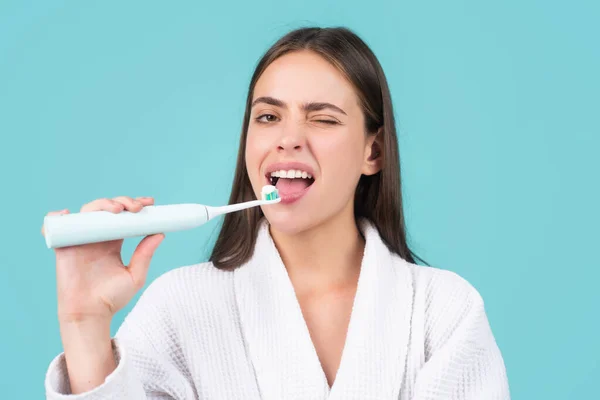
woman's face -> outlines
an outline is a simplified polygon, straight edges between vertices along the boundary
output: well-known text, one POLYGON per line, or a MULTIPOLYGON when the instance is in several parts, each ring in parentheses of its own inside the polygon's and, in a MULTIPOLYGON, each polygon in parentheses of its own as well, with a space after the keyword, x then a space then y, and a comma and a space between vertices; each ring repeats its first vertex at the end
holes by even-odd
POLYGON ((253 190, 259 199, 263 185, 275 183, 282 201, 278 204, 263 206, 264 213, 272 227, 279 231, 291 234, 299 233, 329 221, 333 218, 353 215, 353 197, 360 175, 377 173, 377 162, 369 159, 374 136, 365 134, 363 113, 353 87, 336 68, 317 54, 307 51, 286 54, 269 65, 257 82, 253 95, 251 112, 246 145, 246 164, 253 190))

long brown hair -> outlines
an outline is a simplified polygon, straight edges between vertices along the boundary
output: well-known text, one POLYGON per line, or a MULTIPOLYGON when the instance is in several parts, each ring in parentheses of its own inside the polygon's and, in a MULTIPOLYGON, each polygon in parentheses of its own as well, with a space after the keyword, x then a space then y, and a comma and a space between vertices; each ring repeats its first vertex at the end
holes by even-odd
MULTIPOLYGON (((304 50, 313 51, 337 67, 353 85, 358 96, 365 116, 365 132, 381 135, 383 165, 381 170, 374 175, 361 177, 355 193, 354 212, 356 218, 365 217, 374 224, 389 249, 407 261, 414 263, 416 258, 422 260, 408 248, 402 199, 399 156, 395 122, 390 93, 384 73, 376 57, 367 45, 357 35, 347 28, 322 28, 313 27, 298 29, 290 32, 277 41, 261 58, 251 79, 248 92, 236 168, 229 204, 237 203, 256 199, 249 178, 245 161, 246 140, 255 85, 266 68, 276 59, 290 52, 304 50)), ((252 256, 260 220, 264 215, 258 206, 244 211, 226 215, 209 260, 218 268, 230 270, 240 266, 252 256)))

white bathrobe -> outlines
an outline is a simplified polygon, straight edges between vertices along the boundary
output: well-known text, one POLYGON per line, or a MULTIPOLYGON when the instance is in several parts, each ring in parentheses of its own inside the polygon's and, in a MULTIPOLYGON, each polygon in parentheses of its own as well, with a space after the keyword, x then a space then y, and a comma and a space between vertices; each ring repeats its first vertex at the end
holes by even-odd
POLYGON ((45 382, 47 399, 147 399, 342 400, 392 399, 413 400, 504 400, 510 398, 504 362, 489 325, 481 295, 467 281, 452 272, 411 264, 390 252, 371 223, 360 221, 366 244, 358 285, 340 366, 333 385, 329 387, 311 339, 291 282, 270 235, 267 223, 263 222, 259 231, 254 256, 236 271, 223 271, 205 263, 177 268, 160 276, 146 289, 113 338, 113 347, 118 366, 103 384, 86 393, 71 396, 63 353, 50 362, 45 382))

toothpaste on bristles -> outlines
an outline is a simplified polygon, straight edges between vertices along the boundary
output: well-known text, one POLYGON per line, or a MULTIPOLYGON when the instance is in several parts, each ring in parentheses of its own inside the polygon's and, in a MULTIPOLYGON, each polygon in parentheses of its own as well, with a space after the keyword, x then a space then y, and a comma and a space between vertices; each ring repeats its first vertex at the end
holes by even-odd
POLYGON ((279 194, 277 189, 275 186, 271 185, 264 185, 262 189, 262 199, 268 201, 276 200, 279 198, 279 194))

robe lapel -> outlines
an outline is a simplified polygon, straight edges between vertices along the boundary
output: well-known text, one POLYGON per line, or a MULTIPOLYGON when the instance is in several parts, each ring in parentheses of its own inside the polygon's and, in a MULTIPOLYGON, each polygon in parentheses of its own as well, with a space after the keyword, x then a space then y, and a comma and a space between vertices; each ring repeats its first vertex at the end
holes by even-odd
POLYGON ((398 399, 403 378, 410 330, 413 288, 409 270, 402 260, 392 255, 381 240, 376 229, 364 219, 360 224, 366 240, 365 251, 342 358, 334 384, 330 390, 288 274, 268 231, 268 224, 264 221, 259 230, 254 255, 248 263, 234 272, 235 292, 244 336, 263 400, 303 400, 398 399))
POLYGON ((376 229, 368 221, 362 220, 361 227, 366 239, 365 253, 344 349, 339 369, 328 400, 371 399, 398 399, 403 381, 411 327, 413 291, 411 274, 405 262, 400 258, 392 254, 382 241, 376 229))
POLYGON ((259 229, 254 255, 248 263, 234 271, 235 292, 244 336, 248 346, 248 352, 254 367, 262 400, 316 400, 327 399, 329 388, 292 285, 286 270, 268 231, 268 224, 264 222, 259 229))

